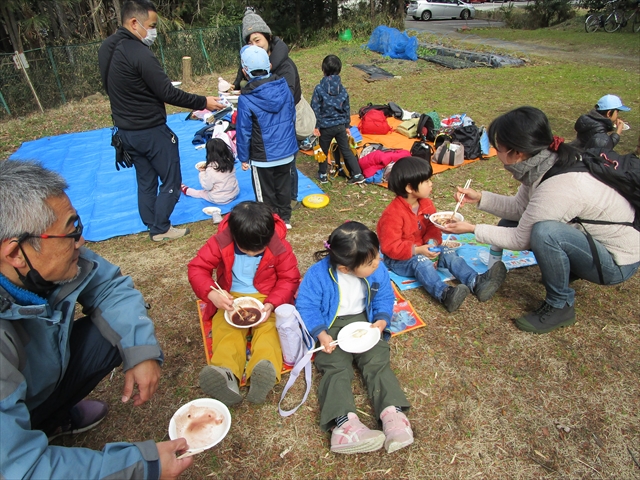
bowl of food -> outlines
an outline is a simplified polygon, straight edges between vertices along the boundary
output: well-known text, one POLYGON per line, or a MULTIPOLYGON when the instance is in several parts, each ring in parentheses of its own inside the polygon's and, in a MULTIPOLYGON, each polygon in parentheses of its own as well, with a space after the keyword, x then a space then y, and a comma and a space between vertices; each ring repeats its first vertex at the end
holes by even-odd
POLYGON ((257 325, 263 322, 267 319, 267 313, 262 311, 264 305, 258 299, 251 297, 239 297, 234 300, 234 310, 224 312, 225 320, 231 325, 238 328, 249 328, 257 325))
POLYGON ((195 164, 195 168, 199 171, 201 171, 205 169, 206 167, 206 161, 200 161, 195 164))
POLYGON ((459 213, 457 211, 455 215, 452 220, 453 211, 445 211, 443 212, 438 212, 434 213, 429 216, 430 221, 438 228, 442 230, 446 230, 446 225, 454 221, 459 222, 464 221, 464 217, 459 213))
POLYGON ((170 420, 169 429, 169 439, 186 438, 189 449, 185 455, 198 453, 206 450, 218 444, 227 434, 231 425, 231 416, 227 407, 220 401, 209 398, 200 398, 189 402, 178 409, 170 420))

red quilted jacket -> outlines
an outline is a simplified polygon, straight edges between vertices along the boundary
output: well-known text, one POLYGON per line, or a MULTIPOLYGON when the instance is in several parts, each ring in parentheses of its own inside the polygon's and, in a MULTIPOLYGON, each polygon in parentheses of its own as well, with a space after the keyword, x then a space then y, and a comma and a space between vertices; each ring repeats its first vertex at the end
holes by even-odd
MULTIPOLYGON (((277 307, 285 303, 292 303, 301 278, 296 258, 289 243, 285 238, 287 230, 285 224, 278 216, 274 215, 276 222, 275 232, 263 255, 255 275, 253 283, 257 291, 267 296, 264 303, 270 303, 277 307)), ((228 227, 227 216, 219 225, 218 233, 212 236, 198 252, 196 256, 188 265, 188 279, 194 291, 199 298, 207 303, 203 318, 211 318, 217 310, 207 297, 213 285, 213 271, 221 288, 229 292, 232 282, 232 268, 235 257, 234 243, 228 227)))
POLYGON ((440 243, 442 239, 442 233, 428 218, 430 214, 437 211, 431 199, 419 199, 418 215, 414 213, 405 198, 397 196, 384 211, 377 225, 377 232, 380 243, 381 251, 384 255, 396 260, 409 260, 414 254, 414 247, 426 244, 428 240, 433 239, 440 243))

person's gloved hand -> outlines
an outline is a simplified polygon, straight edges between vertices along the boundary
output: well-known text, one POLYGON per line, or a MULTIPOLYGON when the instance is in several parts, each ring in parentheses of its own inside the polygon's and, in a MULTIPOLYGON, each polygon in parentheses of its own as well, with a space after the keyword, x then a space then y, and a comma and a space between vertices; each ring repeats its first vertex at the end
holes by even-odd
POLYGON ((116 154, 115 161, 115 165, 118 172, 122 168, 130 168, 134 165, 131 157, 127 151, 124 148, 122 141, 116 130, 112 135, 111 145, 115 148, 116 154))

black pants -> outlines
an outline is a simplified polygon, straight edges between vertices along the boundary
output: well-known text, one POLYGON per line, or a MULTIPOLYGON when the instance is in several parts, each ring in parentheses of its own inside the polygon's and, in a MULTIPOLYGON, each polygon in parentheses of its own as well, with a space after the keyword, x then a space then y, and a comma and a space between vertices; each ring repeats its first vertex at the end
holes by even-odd
POLYGON ((85 317, 74 322, 70 338, 70 361, 64 376, 55 390, 43 403, 30 412, 32 429, 51 433, 59 426, 63 425, 69 421, 71 408, 87 396, 100 382, 107 375, 115 368, 122 364, 122 360, 118 348, 110 344, 101 334, 89 318, 85 317))
POLYGON ((138 207, 140 216, 144 224, 149 228, 151 236, 167 232, 171 226, 169 218, 172 213, 181 193, 180 189, 182 180, 178 147, 178 138, 166 124, 143 130, 119 130, 126 151, 131 155, 136 172, 138 192, 138 207), (161 183, 159 187, 158 178, 161 183))
MULTIPOLYGON (((351 176, 362 174, 362 172, 357 159, 351 150, 346 132, 344 124, 320 129, 320 133, 319 144, 323 152, 328 155, 331 142, 335 137, 341 155, 351 176)), ((327 174, 327 162, 319 163, 319 172, 323 174, 327 174)))
POLYGON ((294 159, 291 164, 291 200, 297 201, 298 193, 298 172, 296 164, 296 158, 294 155, 294 159))
POLYGON ((257 201, 267 203, 286 223, 290 223, 291 213, 291 165, 293 161, 283 165, 272 167, 258 167, 252 166, 252 183, 257 201))

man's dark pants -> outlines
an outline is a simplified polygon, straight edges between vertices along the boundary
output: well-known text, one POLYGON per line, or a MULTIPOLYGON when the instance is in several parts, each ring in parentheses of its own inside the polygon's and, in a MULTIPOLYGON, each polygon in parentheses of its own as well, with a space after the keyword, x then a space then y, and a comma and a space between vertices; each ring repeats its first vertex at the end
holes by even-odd
POLYGON ((167 232, 171 226, 169 218, 172 213, 181 193, 180 189, 182 180, 178 147, 178 138, 165 123, 164 124, 156 127, 140 130, 119 130, 126 151, 131 155, 136 172, 138 191, 138 207, 140 216, 144 224, 149 228, 151 236, 167 232), (161 183, 159 188, 158 177, 161 183))
POLYGON ((69 413, 71 408, 87 396, 100 382, 108 374, 123 362, 118 347, 110 345, 87 316, 74 322, 70 340, 70 361, 64 376, 55 390, 43 403, 30 412, 32 429, 42 430, 50 434, 59 426, 65 425, 70 419, 69 413))

